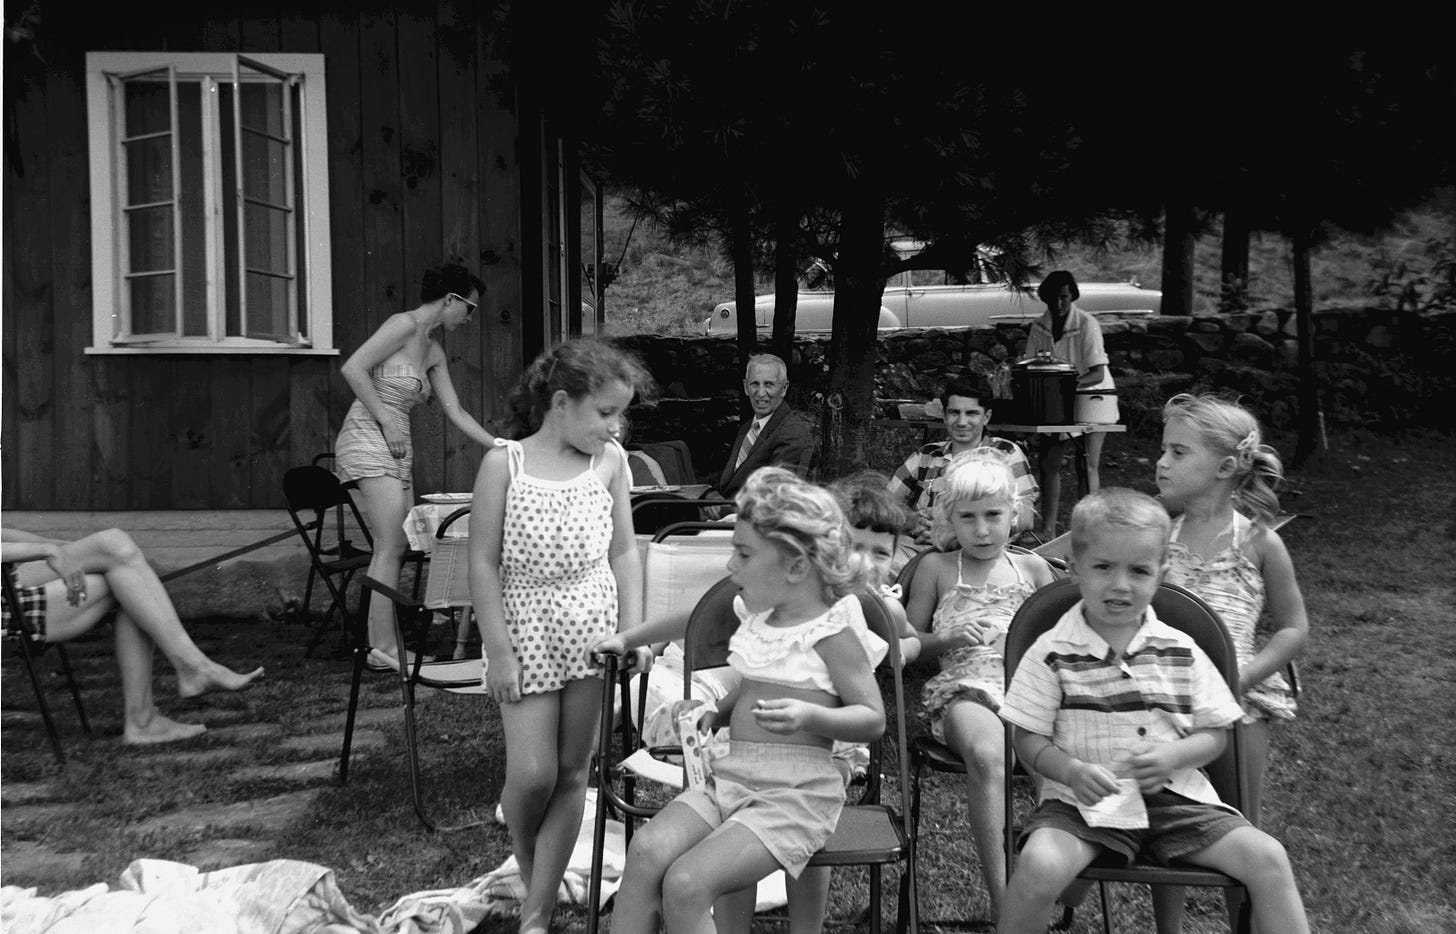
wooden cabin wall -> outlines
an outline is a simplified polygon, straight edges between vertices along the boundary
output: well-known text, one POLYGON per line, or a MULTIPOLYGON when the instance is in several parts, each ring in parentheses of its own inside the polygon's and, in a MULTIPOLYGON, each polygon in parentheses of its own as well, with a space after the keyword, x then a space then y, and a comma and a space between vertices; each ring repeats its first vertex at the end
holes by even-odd
MULTIPOLYGON (((33 57, 7 48, 3 323, 4 365, 0 506, 11 509, 281 508, 281 474, 329 449, 353 395, 338 374, 340 362, 391 314, 415 307, 422 270, 441 261, 460 260, 483 277, 488 287, 473 322, 452 334, 437 333, 449 358, 451 378, 466 408, 485 423, 499 415, 522 362, 520 192, 514 88, 487 19, 477 23, 474 4, 452 0, 400 3, 383 10, 339 3, 212 3, 154 18, 117 5, 109 12, 66 0, 45 0, 33 57), (272 355, 116 356, 83 354, 91 339, 91 280, 84 56, 88 50, 322 51, 327 63, 334 344, 340 354, 328 357, 272 355)), ((416 492, 470 489, 482 451, 448 424, 433 402, 414 412, 416 492)))

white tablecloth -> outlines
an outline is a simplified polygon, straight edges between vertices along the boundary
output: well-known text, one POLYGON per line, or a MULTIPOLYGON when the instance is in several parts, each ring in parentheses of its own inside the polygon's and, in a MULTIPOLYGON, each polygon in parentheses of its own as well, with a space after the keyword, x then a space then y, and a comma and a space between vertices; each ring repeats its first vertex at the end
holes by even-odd
MULTIPOLYGON (((414 506, 407 515, 403 527, 408 539, 410 548, 428 553, 433 550, 436 533, 441 523, 454 512, 469 503, 436 504, 427 502, 414 506)), ((447 537, 461 538, 468 537, 469 518, 462 517, 454 522, 446 532, 447 537)))

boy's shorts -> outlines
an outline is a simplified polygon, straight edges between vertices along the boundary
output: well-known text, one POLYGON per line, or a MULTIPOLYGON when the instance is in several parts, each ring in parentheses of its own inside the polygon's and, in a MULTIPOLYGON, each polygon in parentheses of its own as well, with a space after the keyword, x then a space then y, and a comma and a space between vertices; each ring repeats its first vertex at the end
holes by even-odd
POLYGON ((798 877, 813 854, 819 851, 835 829, 845 798, 845 785, 840 769, 832 762, 830 750, 819 746, 730 741, 727 754, 711 760, 711 773, 707 789, 684 792, 674 799, 690 807, 714 830, 730 819, 749 829, 791 876, 798 877))
POLYGON ((1080 839, 1121 855, 1126 863, 1131 863, 1136 855, 1145 854, 1164 864, 1204 849, 1234 830, 1252 825, 1238 812, 1224 806, 1199 802, 1171 791, 1163 790, 1144 796, 1150 827, 1136 830, 1089 826, 1076 806, 1059 800, 1047 800, 1038 805, 1028 820, 1021 836, 1023 845, 1033 830, 1044 827, 1062 830, 1080 839))

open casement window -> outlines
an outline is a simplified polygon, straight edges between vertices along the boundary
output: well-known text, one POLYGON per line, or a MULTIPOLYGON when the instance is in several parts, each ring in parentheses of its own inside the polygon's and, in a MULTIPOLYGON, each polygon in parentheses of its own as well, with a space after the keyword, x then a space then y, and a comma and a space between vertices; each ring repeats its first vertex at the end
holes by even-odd
POLYGON ((332 352, 324 70, 322 55, 202 53, 90 53, 88 57, 95 316, 92 352, 192 353, 229 352, 332 352))

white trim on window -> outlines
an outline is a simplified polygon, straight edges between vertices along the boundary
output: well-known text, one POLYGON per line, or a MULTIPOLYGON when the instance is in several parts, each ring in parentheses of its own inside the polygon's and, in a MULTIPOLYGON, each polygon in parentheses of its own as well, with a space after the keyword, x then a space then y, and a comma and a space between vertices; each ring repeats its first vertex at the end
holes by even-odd
MULTIPOLYGON (((323 54, 263 53, 91 52, 86 55, 92 250, 93 338, 87 354, 260 354, 335 355, 333 339, 325 71, 323 54), (131 291, 127 276, 137 274, 127 255, 130 226, 123 213, 128 193, 121 149, 123 80, 153 71, 168 74, 171 125, 155 135, 170 144, 170 202, 172 213, 170 266, 160 272, 172 276, 174 330, 156 334, 167 319, 166 309, 147 315, 148 335, 129 334, 131 291), (254 134, 272 146, 265 155, 284 164, 274 167, 284 191, 273 205, 251 199, 243 189, 240 82, 264 75, 282 89, 284 123, 276 135, 254 134), (200 87, 200 113, 196 114, 200 184, 191 192, 206 242, 187 272, 195 290, 205 295, 205 311, 193 306, 190 332, 184 324, 182 228, 177 204, 182 189, 177 85, 180 80, 200 87), (247 270, 243 215, 250 203, 273 211, 275 229, 282 213, 281 261, 273 269, 247 270), (248 325, 248 275, 253 274, 282 291, 270 297, 279 327, 263 333, 248 325), (223 166, 231 161, 232 190, 224 185, 223 166), (223 219, 231 210, 233 230, 225 233, 223 219), (238 322, 229 334, 229 316, 238 322), (224 147, 225 132, 234 138, 224 147)), ((152 236, 150 243, 165 243, 167 238, 152 236)))

